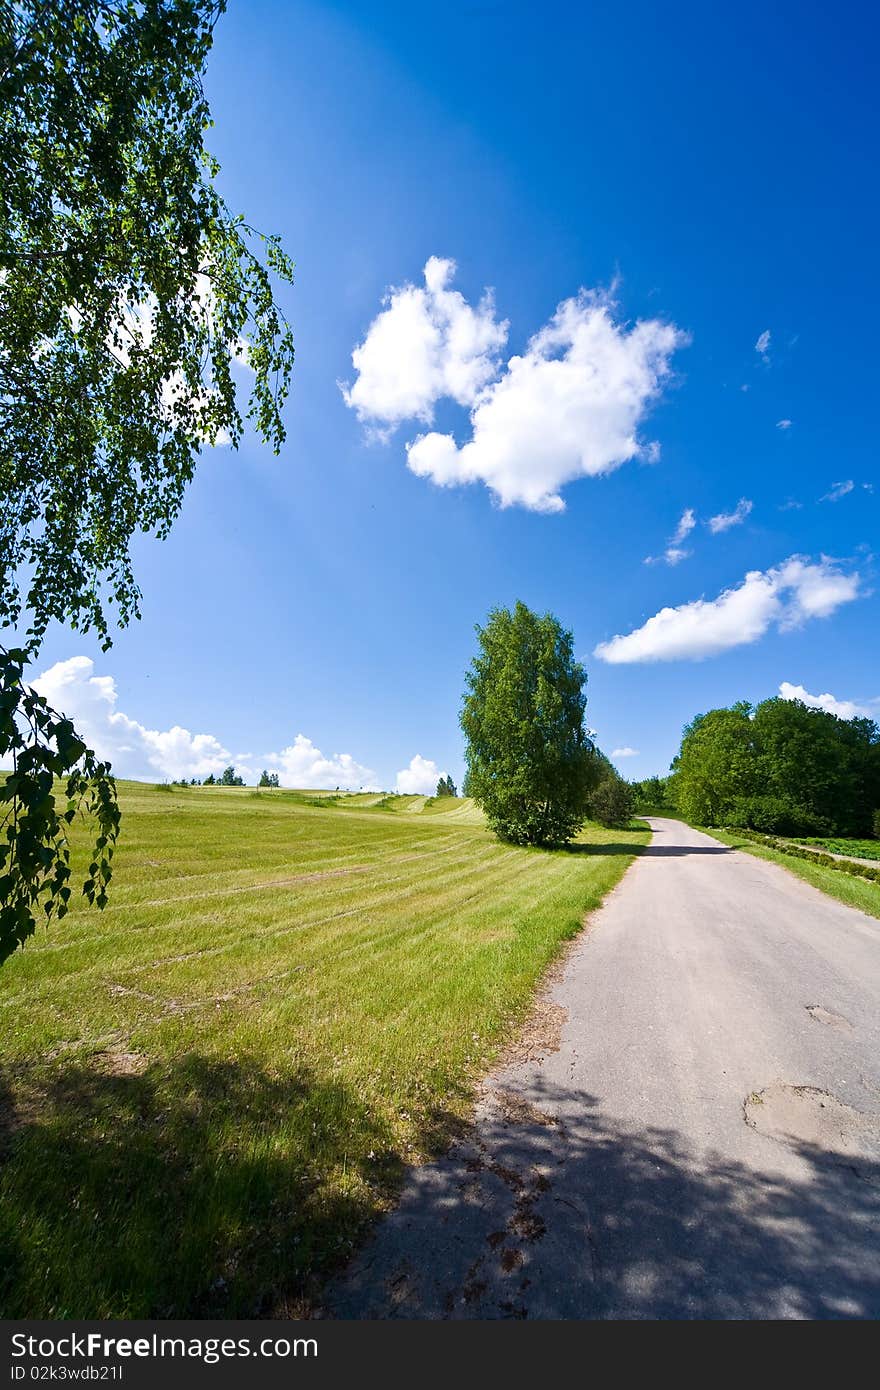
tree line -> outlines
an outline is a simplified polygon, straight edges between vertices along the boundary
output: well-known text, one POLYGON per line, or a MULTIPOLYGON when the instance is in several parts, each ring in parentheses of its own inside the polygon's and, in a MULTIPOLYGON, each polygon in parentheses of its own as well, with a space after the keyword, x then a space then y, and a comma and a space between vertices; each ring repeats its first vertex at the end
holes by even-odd
POLYGON ((730 825, 786 835, 837 835, 862 838, 880 830, 880 729, 875 721, 861 716, 847 720, 799 701, 773 697, 754 706, 745 701, 696 716, 684 729, 680 750, 660 796, 688 820, 709 826, 730 825))

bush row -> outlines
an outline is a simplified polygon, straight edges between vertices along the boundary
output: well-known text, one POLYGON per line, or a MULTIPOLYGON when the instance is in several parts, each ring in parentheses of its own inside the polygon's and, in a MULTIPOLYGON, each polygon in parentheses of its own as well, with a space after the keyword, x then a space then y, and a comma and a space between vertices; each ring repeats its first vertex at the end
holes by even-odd
POLYGON ((877 868, 850 860, 840 859, 829 854, 808 849, 774 837, 741 827, 732 827, 731 832, 781 853, 876 882, 880 882, 880 864, 877 868))

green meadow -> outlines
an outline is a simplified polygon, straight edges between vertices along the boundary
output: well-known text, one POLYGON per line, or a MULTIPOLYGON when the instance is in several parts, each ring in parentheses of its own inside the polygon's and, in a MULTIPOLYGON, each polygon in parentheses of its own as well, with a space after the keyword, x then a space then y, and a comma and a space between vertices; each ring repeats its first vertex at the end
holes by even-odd
POLYGON ((647 841, 647 831, 587 828, 570 849, 550 852, 500 844, 469 800, 148 786, 120 784, 123 824, 109 906, 103 914, 81 904, 8 961, 0 974, 0 1309, 6 1317, 157 1317, 284 1314, 302 1312, 397 1191, 405 1165, 439 1151, 467 1116, 475 1081, 522 1018, 542 972, 647 841))

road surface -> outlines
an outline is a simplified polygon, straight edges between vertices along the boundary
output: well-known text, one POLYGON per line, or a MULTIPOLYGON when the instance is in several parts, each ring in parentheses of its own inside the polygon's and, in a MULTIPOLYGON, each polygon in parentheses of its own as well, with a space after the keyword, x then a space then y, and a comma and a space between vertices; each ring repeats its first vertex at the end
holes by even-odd
POLYGON ((677 821, 653 818, 654 839, 579 937, 546 996, 542 1016, 562 1022, 555 1039, 538 1037, 529 1060, 509 1063, 487 1078, 472 1136, 439 1162, 413 1170, 400 1203, 329 1294, 327 1316, 362 1318, 860 1318, 880 1316, 880 922, 825 896, 782 868, 729 848, 677 821))

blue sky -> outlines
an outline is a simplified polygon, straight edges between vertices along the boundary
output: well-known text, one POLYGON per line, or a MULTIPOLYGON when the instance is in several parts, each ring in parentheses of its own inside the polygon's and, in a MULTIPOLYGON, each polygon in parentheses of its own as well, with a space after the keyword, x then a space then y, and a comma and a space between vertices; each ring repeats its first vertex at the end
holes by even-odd
MULTIPOLYGON (((295 288, 281 292, 298 342, 286 448, 278 459, 256 444, 207 451, 171 539, 136 544, 144 616, 103 655, 89 639, 55 630, 43 648, 40 670, 79 656, 46 685, 126 772, 159 778, 232 756, 256 770, 271 761, 314 782, 392 785, 416 754, 459 779, 464 768, 457 714, 477 621, 517 599, 561 617, 589 671, 588 718, 604 750, 638 749, 618 764, 631 777, 666 771, 684 723, 698 711, 795 687, 880 713, 875 564, 880 498, 872 398, 876 394, 877 100, 869 68, 878 22, 868 5, 611 6, 299 4, 233 0, 217 31, 207 79, 224 195, 257 226, 279 233, 298 266, 295 288), (422 371, 411 336, 434 344, 422 371), (359 374, 351 352, 366 343, 359 374)), ((404 788, 432 775, 419 764, 404 788)))

